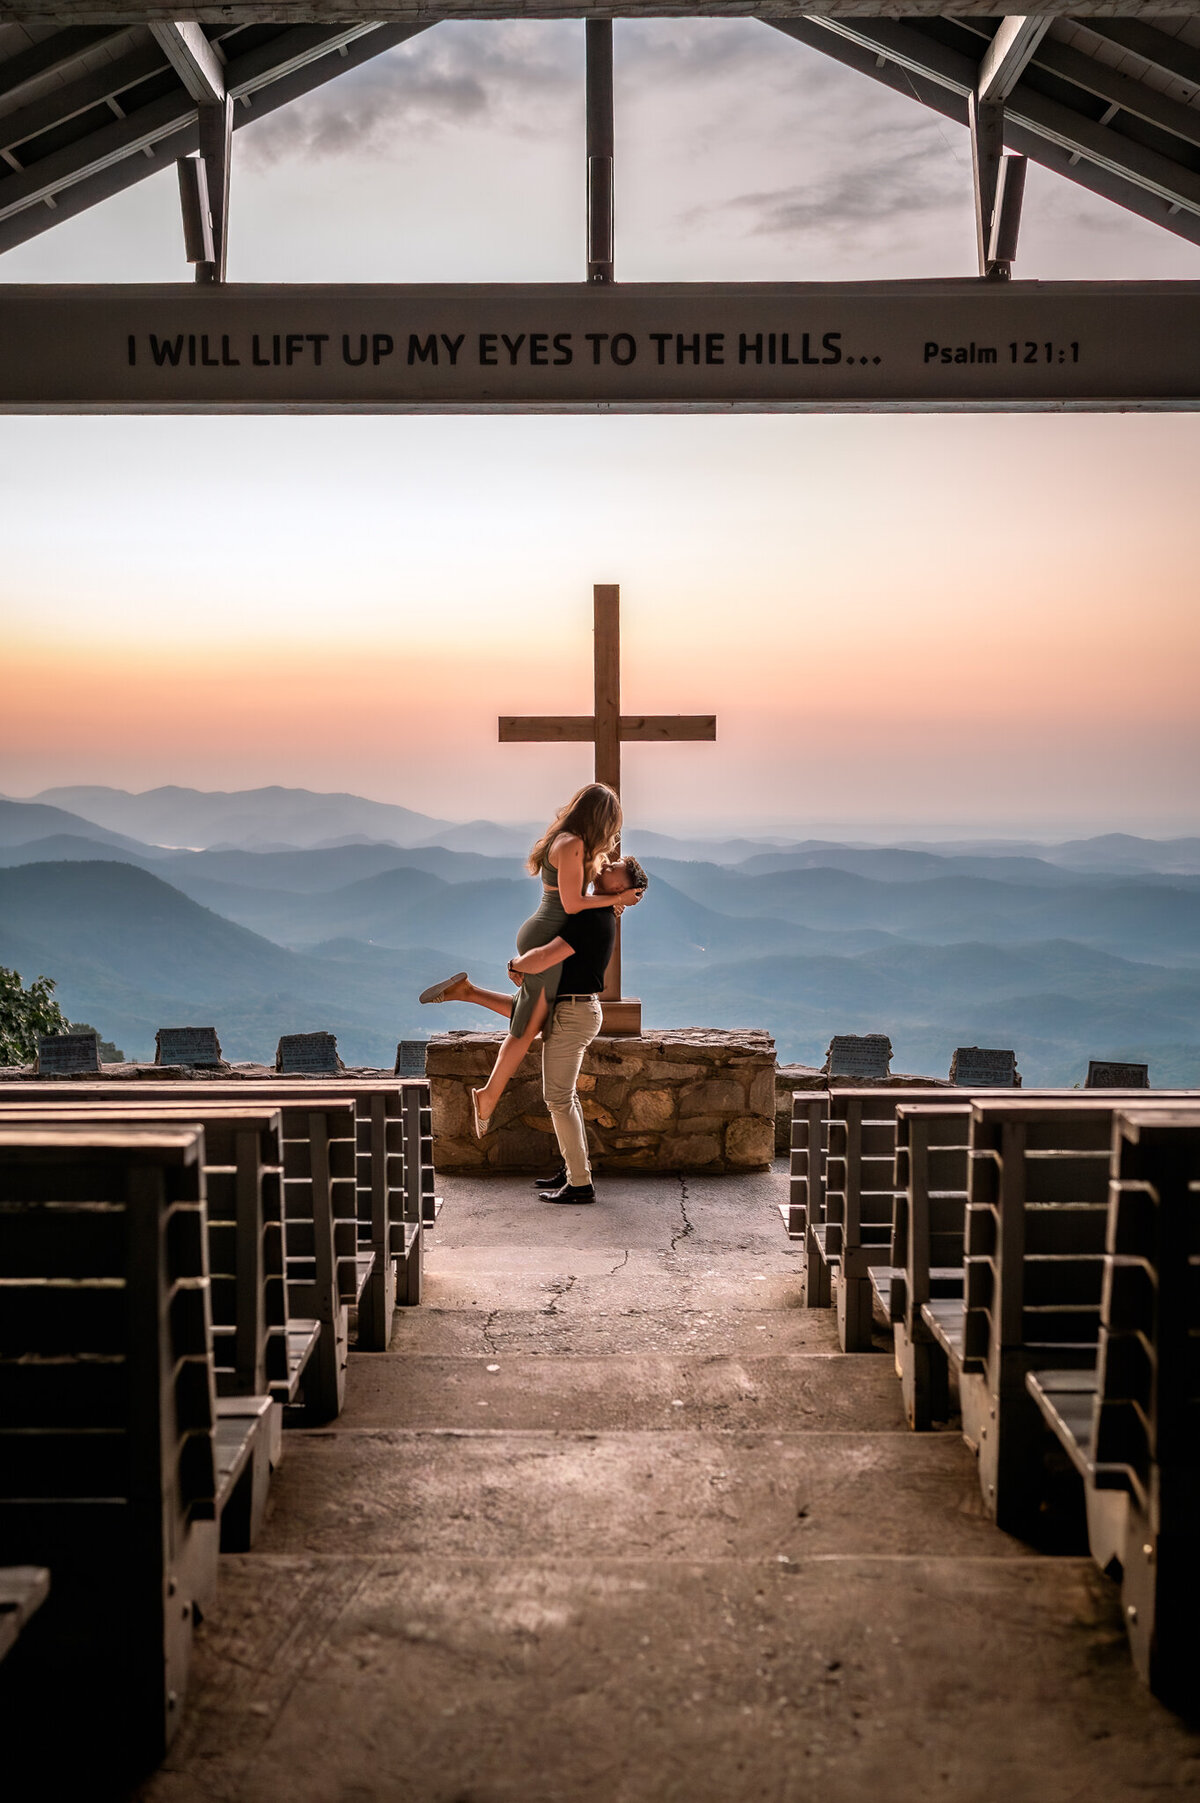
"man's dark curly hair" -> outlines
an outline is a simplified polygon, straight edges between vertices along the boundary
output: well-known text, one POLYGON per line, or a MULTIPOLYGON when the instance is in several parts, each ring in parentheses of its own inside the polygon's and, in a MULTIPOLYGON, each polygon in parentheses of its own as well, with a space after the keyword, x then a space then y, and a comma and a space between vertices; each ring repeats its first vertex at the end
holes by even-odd
POLYGON ((628 878, 628 886, 639 891, 644 891, 648 886, 649 876, 637 859, 631 856, 624 856, 620 861, 624 864, 628 878))

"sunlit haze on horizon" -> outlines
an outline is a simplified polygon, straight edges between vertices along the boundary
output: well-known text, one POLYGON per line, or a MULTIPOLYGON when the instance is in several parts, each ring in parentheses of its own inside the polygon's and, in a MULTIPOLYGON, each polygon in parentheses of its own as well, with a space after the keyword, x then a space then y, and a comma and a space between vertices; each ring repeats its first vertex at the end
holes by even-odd
MULTIPOLYGON (((0 419, 0 595, 6 643, 0 790, 21 797, 58 783, 343 789, 449 818, 533 821, 590 772, 587 747, 497 746, 497 713, 590 712, 591 586, 621 583, 625 711, 717 713, 717 745, 635 746, 624 753, 627 814, 656 828, 880 837, 1130 830, 1163 836, 1200 829, 1194 533, 1197 415, 920 416, 21 418, 0 419)), ((617 25, 617 273, 628 280, 859 279, 974 274, 969 142, 964 131, 751 21, 687 20, 617 25)), ((234 281, 579 280, 582 254, 582 24, 443 25, 236 135, 229 277, 234 281)), ((1198 249, 1031 166, 1017 275, 1028 278, 1200 278, 1198 249)), ((173 170, 0 257, 7 281, 186 280, 173 170)))

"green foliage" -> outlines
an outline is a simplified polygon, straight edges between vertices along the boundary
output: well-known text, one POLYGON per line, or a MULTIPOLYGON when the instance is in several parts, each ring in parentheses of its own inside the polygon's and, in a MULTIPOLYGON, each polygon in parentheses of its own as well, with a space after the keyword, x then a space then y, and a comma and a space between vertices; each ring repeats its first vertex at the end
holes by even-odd
POLYGON ((36 1058, 38 1035, 61 1033, 69 1030, 69 1025, 53 995, 56 986, 53 979, 40 975, 25 989, 16 970, 0 966, 0 1065, 17 1065, 31 1063, 36 1058))
POLYGON ((107 1063, 125 1062, 125 1053, 117 1048, 114 1042, 103 1038, 98 1029, 86 1023, 70 1022, 67 1030, 74 1034, 94 1034, 98 1041, 98 1059, 102 1064, 107 1063))

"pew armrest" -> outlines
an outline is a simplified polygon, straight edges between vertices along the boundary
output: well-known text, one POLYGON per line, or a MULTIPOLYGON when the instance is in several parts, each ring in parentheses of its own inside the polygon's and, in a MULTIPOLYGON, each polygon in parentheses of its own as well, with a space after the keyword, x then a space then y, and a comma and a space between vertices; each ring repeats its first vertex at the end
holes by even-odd
POLYGON ((46 1599, 50 1586, 50 1572, 43 1567, 31 1566, 0 1567, 0 1661, 4 1658, 16 1641, 25 1625, 46 1599))

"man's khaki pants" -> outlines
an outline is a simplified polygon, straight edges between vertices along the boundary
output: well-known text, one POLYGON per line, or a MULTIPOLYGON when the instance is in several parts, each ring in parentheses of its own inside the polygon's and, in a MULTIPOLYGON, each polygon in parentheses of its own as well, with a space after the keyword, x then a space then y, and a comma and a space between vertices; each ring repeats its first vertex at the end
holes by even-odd
POLYGON ((544 1097, 567 1170, 567 1181, 574 1187, 591 1183, 585 1122, 576 1087, 585 1050, 600 1030, 603 1014, 597 996, 566 996, 556 1003, 550 1027, 543 1037, 542 1061, 544 1097))

